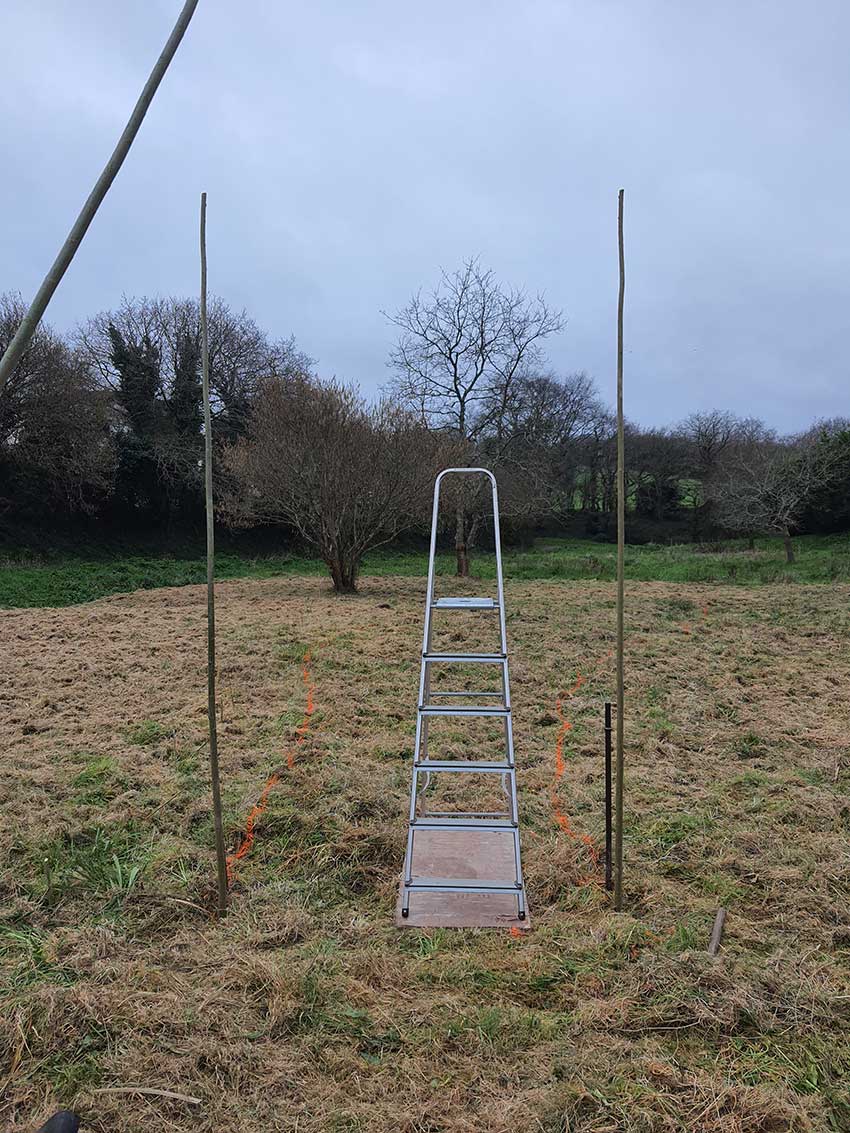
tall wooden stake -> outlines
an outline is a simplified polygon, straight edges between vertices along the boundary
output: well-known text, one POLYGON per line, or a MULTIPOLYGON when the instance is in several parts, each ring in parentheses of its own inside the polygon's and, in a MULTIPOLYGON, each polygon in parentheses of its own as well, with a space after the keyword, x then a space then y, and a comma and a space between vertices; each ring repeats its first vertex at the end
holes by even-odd
POLYGON ((198 0, 186 0, 172 31, 145 85, 109 160, 101 173, 11 342, 0 360, 0 393, 4 388, 13 370, 25 350, 41 319, 51 298, 72 260, 94 217, 123 163, 139 129, 159 85, 182 39, 197 6, 198 0))
POLYGON ((623 897, 623 831, 624 809, 624 571, 625 503, 624 421, 623 408, 623 320, 625 285, 623 226, 624 189, 620 189, 618 199, 619 290, 617 324, 617 599, 616 662, 617 707, 615 765, 615 855, 614 908, 621 912, 623 897))
POLYGON ((206 192, 201 194, 200 218, 200 249, 201 271, 200 310, 202 385, 204 413, 205 447, 205 489, 207 568, 207 647, 208 713, 210 748, 210 759, 218 880, 218 910, 220 917, 226 913, 228 891, 226 854, 224 841, 217 742, 216 705, 215 610, 214 575, 214 520, 213 497, 212 434, 210 399, 207 302, 206 211, 206 192))

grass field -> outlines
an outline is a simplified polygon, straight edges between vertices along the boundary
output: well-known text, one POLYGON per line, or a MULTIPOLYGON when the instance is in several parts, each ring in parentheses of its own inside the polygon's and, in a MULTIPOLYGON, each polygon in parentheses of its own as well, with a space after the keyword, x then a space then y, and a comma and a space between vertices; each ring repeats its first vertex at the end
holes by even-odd
MULTIPOLYGON (((202 548, 169 556, 104 548, 97 556, 81 553, 48 555, 8 550, 0 556, 0 608, 59 607, 135 590, 200 583, 207 577, 202 548)), ((762 584, 776 582, 850 582, 850 539, 845 535, 795 539, 797 562, 788 566, 780 539, 759 539, 751 551, 743 541, 718 545, 629 546, 626 552, 627 577, 634 580, 703 583, 762 584)), ((529 550, 508 550, 505 554, 506 575, 514 579, 606 580, 615 578, 615 549, 609 544, 576 539, 544 538, 529 550)), ((217 555, 217 577, 224 579, 327 575, 325 566, 315 559, 289 554, 252 555, 226 550, 217 555)), ((427 569, 426 553, 379 551, 367 556, 363 574, 379 576, 423 576, 427 569)), ((478 556, 476 572, 492 577, 492 557, 478 556)), ((448 554, 441 556, 438 567, 444 573, 453 573, 454 559, 448 554)))
POLYGON ((56 1104, 75 1104, 98 1133, 150 1129, 304 1133, 662 1133, 785 1133, 850 1129, 850 859, 849 585, 737 586, 635 582, 628 587, 628 759, 626 912, 613 914, 583 834, 601 840, 601 704, 612 692, 613 585, 605 581, 522 580, 514 559, 507 589, 523 843, 533 931, 518 939, 505 932, 395 930, 391 920, 403 850, 424 586, 422 578, 368 577, 358 597, 334 598, 323 579, 300 576, 225 582, 219 587, 221 742, 228 842, 233 850, 270 771, 284 766, 250 853, 237 867, 229 916, 216 923, 206 776, 203 589, 146 590, 66 609, 6 610, 0 616, 7 657, 1 672, 0 996, 3 1096, 0 1127, 27 1131, 56 1104), (566 773, 556 780, 557 700, 579 671, 585 681, 567 701, 566 773), (729 908, 725 945, 714 961, 705 952, 717 906, 729 908), (305 705, 304 653, 316 709, 303 745, 294 744, 305 705), (129 1087, 176 1091, 202 1103, 112 1091, 129 1087))

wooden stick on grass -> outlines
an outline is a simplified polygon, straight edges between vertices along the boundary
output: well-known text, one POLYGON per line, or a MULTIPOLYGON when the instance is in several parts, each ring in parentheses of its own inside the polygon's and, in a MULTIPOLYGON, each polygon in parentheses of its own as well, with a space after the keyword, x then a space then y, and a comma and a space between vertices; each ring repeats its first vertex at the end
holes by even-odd
POLYGON ((615 759, 615 852, 614 907, 616 911, 622 911, 623 893, 624 752, 624 559, 625 513, 624 421, 623 410, 623 319, 625 284, 623 225, 624 190, 620 188, 618 201, 619 290, 617 324, 617 599, 616 622, 616 684, 617 706, 615 759))
POLYGON ((5 388, 7 381, 30 341, 54 293, 70 264, 96 213, 119 171, 137 134, 152 100, 193 16, 198 0, 186 0, 172 31, 144 87, 112 154, 100 175, 7 349, 0 360, 0 393, 5 388))
POLYGON ((208 713, 210 748, 210 759, 217 866, 218 894, 218 910, 220 917, 225 914, 227 906, 227 868, 223 829, 217 741, 216 700, 215 611, 214 574, 214 523, 212 457, 212 430, 210 400, 208 323, 207 312, 206 200, 206 192, 201 193, 200 223, 201 290, 200 301, 201 359, 205 441, 205 491, 207 570, 207 645, 208 713))
POLYGON ((160 1097, 169 1100, 181 1101, 193 1105, 201 1105, 203 1099, 173 1091, 149 1087, 133 1086, 127 1087, 105 1087, 96 1089, 92 1092, 99 1095, 106 1094, 127 1094, 160 1097))
POLYGON ((720 907, 717 912, 713 926, 707 953, 711 956, 716 956, 718 952, 721 942, 726 918, 726 908, 720 907))

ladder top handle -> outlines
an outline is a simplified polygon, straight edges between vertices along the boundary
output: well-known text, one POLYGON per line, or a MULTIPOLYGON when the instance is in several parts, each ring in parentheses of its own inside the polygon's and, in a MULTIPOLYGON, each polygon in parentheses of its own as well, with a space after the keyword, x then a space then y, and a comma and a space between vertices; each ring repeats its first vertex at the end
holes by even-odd
POLYGON ((479 467, 457 467, 442 470, 436 477, 435 486, 439 485, 444 476, 451 474, 479 474, 488 477, 494 489, 497 487, 496 479, 492 471, 479 467))

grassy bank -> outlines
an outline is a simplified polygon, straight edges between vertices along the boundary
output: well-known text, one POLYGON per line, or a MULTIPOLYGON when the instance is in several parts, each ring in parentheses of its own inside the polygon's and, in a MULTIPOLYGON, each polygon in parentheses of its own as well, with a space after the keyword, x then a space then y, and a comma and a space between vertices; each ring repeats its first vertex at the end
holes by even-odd
MULTIPOLYGON (((9 551, 0 561, 0 607, 9 608, 69 606, 115 593, 200 583, 205 580, 205 564, 202 552, 191 550, 178 555, 128 553, 118 550, 51 556, 9 551)), ((751 551, 742 542, 707 546, 693 544, 630 546, 626 553, 626 574, 631 580, 691 583, 727 583, 752 585, 779 582, 804 583, 850 581, 850 540, 846 535, 795 539, 796 563, 787 565, 780 539, 759 539, 751 551)), ((508 549, 505 553, 506 576, 513 579, 612 580, 615 576, 615 547, 586 540, 545 538, 529 550, 508 549)), ((217 575, 220 579, 261 578, 290 575, 324 576, 324 564, 313 558, 285 553, 254 555, 227 550, 217 556, 217 575)), ((425 576, 428 556, 422 552, 384 550, 366 556, 363 575, 425 576)), ((493 556, 481 554, 474 561, 473 572, 485 579, 494 576, 493 556)), ((453 574, 453 556, 441 554, 437 568, 444 574, 453 574)))

